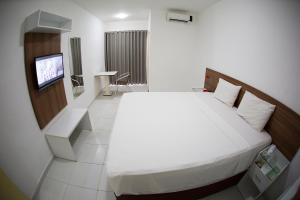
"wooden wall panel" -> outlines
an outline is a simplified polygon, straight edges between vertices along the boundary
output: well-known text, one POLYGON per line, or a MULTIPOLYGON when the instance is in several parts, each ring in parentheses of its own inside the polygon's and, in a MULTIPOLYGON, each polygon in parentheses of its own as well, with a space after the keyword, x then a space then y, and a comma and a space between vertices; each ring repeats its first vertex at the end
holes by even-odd
POLYGON ((55 83, 47 88, 41 91, 39 91, 37 86, 34 68, 34 57, 52 54, 59 53, 61 52, 60 43, 60 34, 40 33, 26 33, 24 40, 24 48, 26 76, 27 80, 28 88, 32 104, 39 126, 41 129, 45 127, 67 104, 63 80, 60 80, 55 83))
POLYGON ((296 153, 300 145, 300 116, 292 110, 280 102, 275 99, 251 86, 231 77, 208 68, 206 69, 205 84, 205 88, 209 91, 213 92, 216 88, 218 83, 219 78, 221 78, 236 85, 242 86, 242 88, 235 103, 235 106, 238 107, 246 90, 252 93, 258 97, 276 106, 276 108, 273 114, 268 122, 265 127, 265 130, 272 136, 272 141, 285 156, 290 160, 291 160, 296 153))

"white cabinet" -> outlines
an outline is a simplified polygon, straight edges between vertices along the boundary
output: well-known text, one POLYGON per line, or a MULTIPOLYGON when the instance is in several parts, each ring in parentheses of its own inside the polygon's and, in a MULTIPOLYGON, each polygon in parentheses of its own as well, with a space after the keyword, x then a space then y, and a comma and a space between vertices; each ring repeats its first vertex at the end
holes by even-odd
POLYGON ((249 171, 249 175, 251 179, 257 187, 260 192, 262 192, 271 184, 271 180, 264 175, 259 167, 255 164, 254 164, 250 167, 249 171))
POLYGON ((58 15, 47 12, 40 10, 38 10, 26 18, 25 23, 25 32, 30 32, 51 33, 59 33, 70 32, 72 28, 72 20, 58 15))
POLYGON ((272 153, 268 153, 270 146, 259 153, 254 162, 250 167, 248 171, 238 184, 239 189, 244 198, 248 200, 253 199, 258 199, 262 194, 278 177, 288 166, 289 162, 281 152, 276 148, 272 153))
POLYGON ((72 140, 72 135, 75 135, 76 132, 82 130, 90 130, 92 129, 87 109, 66 109, 62 114, 62 115, 57 118, 47 129, 45 133, 49 144, 54 155, 58 157, 70 160, 76 161, 77 159, 72 146, 73 141, 72 140))

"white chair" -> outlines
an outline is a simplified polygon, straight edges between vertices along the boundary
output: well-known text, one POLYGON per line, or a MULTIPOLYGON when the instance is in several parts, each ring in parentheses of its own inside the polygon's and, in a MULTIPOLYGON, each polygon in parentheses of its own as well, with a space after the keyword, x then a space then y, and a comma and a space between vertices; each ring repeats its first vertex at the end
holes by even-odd
POLYGON ((121 85, 128 85, 128 83, 130 78, 130 74, 131 73, 127 72, 122 74, 117 78, 115 84, 116 82, 116 87, 117 87, 116 90, 116 95, 118 92, 118 88, 119 88, 118 86, 121 85))

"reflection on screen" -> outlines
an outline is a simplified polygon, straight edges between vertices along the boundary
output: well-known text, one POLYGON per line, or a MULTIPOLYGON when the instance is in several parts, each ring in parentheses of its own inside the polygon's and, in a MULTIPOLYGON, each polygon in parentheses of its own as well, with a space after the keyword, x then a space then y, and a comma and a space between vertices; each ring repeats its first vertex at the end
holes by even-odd
POLYGON ((63 76, 64 72, 63 66, 62 57, 61 55, 53 57, 41 58, 36 60, 36 70, 38 83, 39 87, 46 85, 54 80, 63 76))

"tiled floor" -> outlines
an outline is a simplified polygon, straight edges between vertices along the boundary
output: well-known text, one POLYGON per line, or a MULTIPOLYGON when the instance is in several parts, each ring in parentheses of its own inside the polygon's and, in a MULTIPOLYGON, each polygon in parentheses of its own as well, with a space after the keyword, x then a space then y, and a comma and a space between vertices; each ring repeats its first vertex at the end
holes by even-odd
POLYGON ((93 132, 87 131, 82 131, 78 137, 74 145, 74 150, 78 158, 78 162, 74 162, 62 159, 56 158, 52 162, 42 183, 39 191, 35 199, 38 200, 115 200, 115 197, 111 189, 107 183, 107 179, 105 161, 111 131, 115 116, 121 96, 121 94, 110 97, 98 96, 89 108, 90 117, 93 128, 93 132))
MULTIPOLYGON (((116 199, 111 189, 107 183, 107 179, 105 161, 111 131, 115 115, 117 111, 121 95, 109 97, 98 96, 89 108, 90 117, 93 128, 93 132, 86 131, 82 131, 78 137, 74 145, 74 149, 78 158, 78 162, 74 162, 57 158, 54 159, 42 183, 39 191, 36 197, 36 200, 114 200, 116 199)), ((226 190, 208 197, 202 200, 224 200, 228 199, 233 200, 243 199, 235 186, 226 190)))
POLYGON ((217 193, 209 196, 202 199, 200 200, 243 200, 243 198, 237 187, 238 186, 234 186, 232 187, 231 187, 227 189, 217 193))

